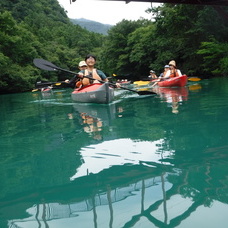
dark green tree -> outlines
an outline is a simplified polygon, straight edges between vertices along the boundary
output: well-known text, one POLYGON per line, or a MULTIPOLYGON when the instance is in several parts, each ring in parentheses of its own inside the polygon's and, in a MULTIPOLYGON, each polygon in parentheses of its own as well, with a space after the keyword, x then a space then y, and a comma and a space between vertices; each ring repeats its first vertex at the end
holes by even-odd
POLYGON ((15 92, 31 90, 37 80, 51 80, 49 81, 63 80, 72 76, 61 73, 43 71, 33 66, 33 58, 41 58, 46 59, 51 62, 64 68, 72 70, 77 70, 77 64, 89 53, 99 54, 104 38, 104 35, 94 33, 86 30, 78 25, 74 25, 67 16, 65 11, 59 4, 57 0, 2 0, 0 4, 0 63, 1 67, 0 78, 1 93, 15 92))
POLYGON ((149 68, 157 72, 162 71, 164 65, 168 63, 172 59, 176 60, 178 68, 184 73, 190 76, 195 75, 203 77, 223 75, 227 75, 227 52, 228 14, 228 9, 220 7, 191 5, 179 4, 164 4, 156 8, 146 10, 153 14, 153 21, 145 23, 145 21, 123 21, 119 23, 110 30, 103 50, 104 62, 104 67, 112 73, 137 75, 139 77, 148 73, 149 68), (205 45, 207 43, 207 51, 205 45))
POLYGON ((131 21, 123 20, 115 26, 110 29, 108 33, 108 36, 105 43, 102 54, 105 63, 104 68, 111 74, 115 73, 116 74, 131 74, 132 76, 137 75, 137 70, 138 66, 135 65, 135 58, 131 54, 132 48, 131 46, 132 42, 129 43, 130 36, 135 30, 142 27, 146 27, 148 25, 152 22, 145 20, 131 21))

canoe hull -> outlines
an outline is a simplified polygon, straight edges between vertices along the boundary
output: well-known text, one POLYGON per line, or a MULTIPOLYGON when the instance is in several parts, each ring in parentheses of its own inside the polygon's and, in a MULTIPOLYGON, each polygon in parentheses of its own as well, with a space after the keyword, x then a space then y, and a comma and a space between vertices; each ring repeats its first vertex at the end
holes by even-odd
POLYGON ((109 87, 109 84, 107 83, 102 84, 100 83, 95 83, 90 85, 79 89, 75 89, 72 93, 71 95, 72 99, 74 102, 85 103, 94 103, 107 104, 111 102, 114 98, 114 89, 109 87))
POLYGON ((186 86, 188 80, 186 75, 181 75, 183 76, 180 76, 172 78, 169 79, 164 81, 158 82, 158 86, 161 87, 181 87, 186 86))

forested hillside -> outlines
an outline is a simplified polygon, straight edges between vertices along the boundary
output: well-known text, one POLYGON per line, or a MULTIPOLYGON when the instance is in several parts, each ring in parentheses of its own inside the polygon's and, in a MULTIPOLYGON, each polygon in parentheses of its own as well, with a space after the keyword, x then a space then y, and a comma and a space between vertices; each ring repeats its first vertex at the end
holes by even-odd
POLYGON ((1 0, 0 5, 0 66, 1 70, 0 75, 0 93, 16 92, 29 90, 34 87, 35 82, 41 79, 52 80, 62 79, 70 76, 58 75, 52 72, 42 71, 33 66, 33 58, 44 58, 68 69, 77 70, 77 63, 87 54, 94 51, 94 49, 100 47, 102 44, 104 36, 100 34, 96 34, 71 23, 63 9, 56 0, 1 0))
POLYGON ((125 74, 136 78, 140 76, 145 76, 149 74, 149 69, 155 70, 158 75, 162 72, 163 66, 173 59, 176 60, 178 66, 182 72, 190 76, 196 76, 206 78, 217 76, 228 76, 228 44, 227 40, 228 28, 228 7, 222 7, 187 5, 181 4, 177 5, 171 4, 164 4, 157 8, 152 8, 148 11, 153 12, 154 22, 144 20, 132 21, 123 21, 111 28, 102 52, 103 64, 103 68, 118 75, 125 74))
POLYGON ((131 79, 148 75, 149 69, 155 70, 157 74, 161 73, 163 66, 173 59, 177 62, 178 67, 184 73, 190 76, 195 76, 206 78, 217 76, 228 76, 228 44, 227 40, 228 28, 228 7, 222 7, 187 5, 164 4, 159 7, 148 9, 153 15, 153 21, 144 20, 132 21, 123 20, 109 30, 107 35, 90 32, 78 25, 74 25, 56 0, 1 0, 0 7, 0 93, 18 92, 31 90, 37 80, 47 80, 52 81, 65 79, 71 76, 53 72, 43 71, 33 66, 33 58, 43 58, 63 68, 76 71, 78 62, 83 59, 86 54, 92 53, 98 56, 98 66, 110 76, 114 73, 118 75, 127 75, 131 79))
POLYGON ((89 31, 102 34, 105 35, 109 34, 108 33, 108 30, 112 27, 113 27, 112 25, 99 23, 99 22, 89 20, 82 18, 80 19, 69 19, 74 23, 72 24, 77 24, 81 26, 83 28, 87 29, 89 31))

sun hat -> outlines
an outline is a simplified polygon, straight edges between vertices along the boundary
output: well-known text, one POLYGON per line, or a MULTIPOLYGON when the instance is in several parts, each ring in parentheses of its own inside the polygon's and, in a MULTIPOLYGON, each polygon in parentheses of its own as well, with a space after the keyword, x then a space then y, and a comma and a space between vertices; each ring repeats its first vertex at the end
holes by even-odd
POLYGON ((150 69, 150 73, 155 73, 155 71, 151 70, 150 69))
POLYGON ((176 67, 176 62, 173 60, 172 59, 169 63, 169 65, 171 65, 175 67, 176 67))
POLYGON ((87 66, 86 62, 84 61, 80 61, 78 66, 80 67, 87 66))
POLYGON ((169 68, 169 65, 165 65, 164 68, 169 68))
POLYGON ((94 55, 90 54, 89 54, 85 57, 85 61, 89 58, 91 57, 95 59, 96 62, 96 57, 94 55))

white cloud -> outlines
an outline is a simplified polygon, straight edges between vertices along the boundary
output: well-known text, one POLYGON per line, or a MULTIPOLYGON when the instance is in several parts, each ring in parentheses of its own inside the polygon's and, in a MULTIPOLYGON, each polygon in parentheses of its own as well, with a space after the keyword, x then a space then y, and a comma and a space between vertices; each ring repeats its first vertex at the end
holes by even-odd
MULTIPOLYGON (((145 12, 145 10, 151 7, 151 3, 131 2, 127 4, 123 1, 116 1, 82 0, 77 0, 70 5, 70 0, 58 0, 59 4, 68 12, 67 14, 69 18, 75 19, 79 18, 83 18, 103 23, 104 24, 110 24, 114 25, 124 19, 129 20, 137 20, 141 18, 151 19, 152 15, 145 12)), ((154 3, 153 6, 159 5, 154 3)))

